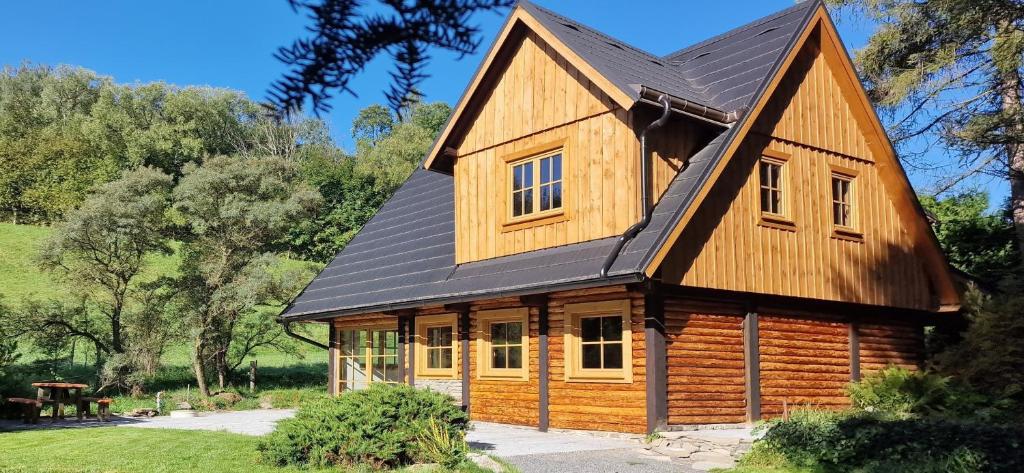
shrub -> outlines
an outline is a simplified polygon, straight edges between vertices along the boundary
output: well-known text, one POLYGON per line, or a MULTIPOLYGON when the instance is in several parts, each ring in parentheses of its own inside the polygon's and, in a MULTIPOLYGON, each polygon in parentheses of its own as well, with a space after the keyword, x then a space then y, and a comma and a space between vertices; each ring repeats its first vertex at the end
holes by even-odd
POLYGON ((763 438, 757 442, 751 462, 780 456, 792 465, 830 472, 914 472, 918 473, 961 472, 1007 473, 1024 471, 1024 430, 1018 427, 1000 426, 941 418, 912 418, 896 419, 883 417, 870 413, 809 413, 797 412, 788 421, 774 421, 769 424, 763 438))
POLYGON ((279 466, 292 465, 306 465, 314 467, 368 465, 375 468, 392 468, 423 461, 432 461, 419 441, 429 432, 431 420, 445 429, 450 436, 462 436, 468 427, 468 417, 447 395, 402 385, 392 386, 376 384, 365 390, 347 392, 339 397, 316 400, 300 408, 295 418, 280 422, 275 432, 260 442, 259 449, 262 461, 279 466))
POLYGON ((988 421, 1005 418, 1005 412, 1011 405, 1006 401, 985 395, 952 378, 926 371, 912 371, 896 366, 891 366, 865 377, 859 382, 851 384, 847 390, 854 408, 896 418, 903 418, 925 416, 937 416, 969 420, 988 421))
POLYGON ((418 443, 424 458, 431 462, 436 463, 449 470, 453 470, 466 460, 469 448, 465 438, 464 431, 454 430, 431 417, 426 430, 419 435, 418 443))

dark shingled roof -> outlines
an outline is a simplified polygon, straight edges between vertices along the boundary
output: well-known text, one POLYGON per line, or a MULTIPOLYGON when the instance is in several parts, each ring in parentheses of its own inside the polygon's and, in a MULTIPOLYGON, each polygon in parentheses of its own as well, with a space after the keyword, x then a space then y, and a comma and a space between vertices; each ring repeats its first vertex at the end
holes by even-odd
MULTIPOLYGON (((645 269, 704 185, 742 124, 727 129, 691 157, 655 205, 650 224, 622 248, 606 279, 599 278, 599 270, 618 237, 607 238, 458 265, 454 263, 454 204, 453 177, 419 168, 353 239, 283 312, 283 319, 297 320, 465 301, 481 298, 642 280, 645 269)), ((658 58, 528 2, 519 3, 602 74, 625 91, 639 91, 638 84, 727 111, 751 105, 760 96, 810 16, 816 1, 800 4, 662 58, 658 58)))

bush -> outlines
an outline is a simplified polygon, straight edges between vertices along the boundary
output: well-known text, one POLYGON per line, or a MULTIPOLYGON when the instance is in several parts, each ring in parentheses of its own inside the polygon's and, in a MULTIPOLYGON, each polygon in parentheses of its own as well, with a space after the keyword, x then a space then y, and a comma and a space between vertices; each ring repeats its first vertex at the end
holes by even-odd
POLYGON ((365 390, 348 392, 338 397, 314 401, 300 408, 295 418, 280 422, 274 433, 261 441, 259 448, 262 461, 279 466, 296 465, 318 467, 368 465, 374 468, 393 468, 418 462, 435 461, 421 445, 421 439, 429 435, 431 421, 440 426, 450 438, 461 438, 468 426, 468 417, 447 395, 402 385, 392 386, 376 384, 365 390))
POLYGON ((859 382, 851 384, 847 390, 854 408, 896 418, 904 418, 926 416, 938 416, 968 420, 988 421, 1005 418, 1005 412, 1010 405, 1004 401, 987 396, 952 378, 925 371, 912 371, 896 366, 891 366, 865 377, 859 382))
POLYGON ((1024 430, 1018 427, 1000 426, 941 418, 919 418, 892 419, 865 412, 839 413, 797 412, 789 420, 770 422, 762 439, 758 441, 748 461, 753 462, 780 456, 791 465, 829 472, 915 472, 919 473, 960 472, 976 472, 1007 473, 1024 471, 1024 430))

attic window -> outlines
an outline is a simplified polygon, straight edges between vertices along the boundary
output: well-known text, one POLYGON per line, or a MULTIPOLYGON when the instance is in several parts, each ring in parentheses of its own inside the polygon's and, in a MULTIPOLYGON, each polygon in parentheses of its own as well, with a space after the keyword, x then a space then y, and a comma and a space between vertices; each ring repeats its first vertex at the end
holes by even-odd
POLYGON ((566 219, 565 206, 565 173, 566 165, 563 146, 564 140, 511 155, 503 158, 506 163, 506 181, 503 191, 506 204, 506 214, 503 231, 508 231, 529 226, 549 223, 555 219, 562 220, 566 219))
POLYGON ((606 41, 606 44, 620 50, 624 50, 624 49, 621 45, 611 42, 606 41))
POLYGON ((565 27, 576 31, 580 31, 578 27, 572 24, 568 23, 560 23, 561 25, 565 27))
POLYGON ((769 28, 757 34, 756 36, 760 36, 771 32, 776 30, 780 28, 776 27, 771 27, 773 28, 769 28))

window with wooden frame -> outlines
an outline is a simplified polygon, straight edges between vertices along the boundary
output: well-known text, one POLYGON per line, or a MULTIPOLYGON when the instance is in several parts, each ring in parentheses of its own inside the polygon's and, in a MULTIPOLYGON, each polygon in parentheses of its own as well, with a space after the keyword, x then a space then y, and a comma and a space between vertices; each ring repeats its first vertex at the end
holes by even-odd
POLYGON ((832 169, 830 176, 831 208, 834 237, 861 239, 862 235, 857 229, 855 199, 855 183, 856 171, 831 165, 832 169))
POLYGON ((488 379, 529 380, 529 312, 528 308, 516 308, 485 311, 477 312, 477 377, 488 379))
POLYGON ((505 225, 519 227, 526 222, 548 223, 548 220, 564 219, 566 207, 565 190, 566 192, 564 140, 520 151, 504 158, 507 167, 505 192, 506 211, 505 225))
POLYGON ((441 314, 440 315, 422 316, 416 318, 416 337, 415 341, 416 357, 416 376, 422 378, 445 379, 457 379, 459 375, 458 369, 457 314, 441 314))
POLYGON ((571 304, 565 306, 564 332, 565 360, 565 380, 576 382, 609 382, 632 383, 632 350, 631 305, 629 300, 599 302, 571 304))
POLYGON ((788 214, 789 210, 787 203, 788 195, 786 169, 786 165, 789 159, 788 154, 768 149, 765 149, 758 163, 758 173, 759 199, 761 215, 761 225, 790 230, 794 225, 788 214))
POLYGON ((393 384, 400 383, 398 359, 398 342, 397 329, 390 327, 363 327, 348 329, 338 329, 337 335, 338 345, 338 363, 336 370, 339 391, 362 389, 373 383, 382 383, 393 384))

